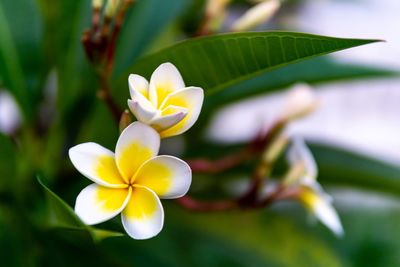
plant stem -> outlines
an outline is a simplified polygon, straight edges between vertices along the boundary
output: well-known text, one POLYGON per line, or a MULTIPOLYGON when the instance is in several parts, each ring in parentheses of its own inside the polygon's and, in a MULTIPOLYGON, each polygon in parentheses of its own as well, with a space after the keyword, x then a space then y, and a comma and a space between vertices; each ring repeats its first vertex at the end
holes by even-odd
POLYGON ((99 73, 100 83, 101 86, 98 92, 98 96, 106 105, 109 109, 114 118, 117 123, 119 122, 122 111, 114 101, 111 95, 111 89, 109 85, 107 73, 101 72, 103 73, 99 73))
POLYGON ((254 152, 249 149, 245 149, 244 151, 227 156, 216 160, 202 159, 198 159, 188 160, 187 162, 191 168, 193 172, 199 173, 210 174, 214 174, 222 172, 233 168, 252 158, 254 152))
POLYGON ((193 211, 204 212, 217 211, 230 210, 234 209, 238 207, 238 203, 234 200, 218 201, 209 202, 196 200, 189 196, 185 196, 176 200, 176 202, 185 208, 193 211))

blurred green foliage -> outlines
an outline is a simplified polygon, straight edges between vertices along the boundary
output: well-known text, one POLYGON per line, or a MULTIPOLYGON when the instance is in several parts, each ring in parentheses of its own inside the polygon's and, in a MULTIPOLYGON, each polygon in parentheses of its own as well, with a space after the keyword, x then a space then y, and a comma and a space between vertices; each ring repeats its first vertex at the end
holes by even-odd
MULTIPOLYGON (((76 217, 71 208, 78 193, 89 182, 76 172, 67 158, 67 149, 78 142, 93 141, 113 149, 118 135, 118 128, 107 108, 96 97, 98 82, 95 72, 86 60, 80 40, 82 32, 90 25, 90 1, 46 0, 1 0, 0 8, 0 85, 15 97, 23 114, 24 122, 20 129, 11 136, 0 135, 0 261, 2 266, 249 266, 400 266, 399 239, 400 208, 369 210, 340 206, 339 210, 346 233, 344 239, 336 239, 322 225, 311 226, 305 222, 305 213, 296 205, 278 205, 268 210, 203 214, 194 214, 180 208, 172 202, 165 201, 166 220, 163 232, 154 239, 139 242, 126 237, 119 237, 121 229, 119 218, 95 228, 86 226, 76 217), (45 183, 40 185, 35 178, 39 175, 45 183), (51 75, 55 75, 55 81, 51 82, 51 75)), ((138 0, 129 12, 119 39, 113 78, 113 96, 121 107, 125 107, 128 93, 127 74, 133 72, 149 76, 156 66, 166 60, 174 62, 182 72, 187 83, 204 87, 207 95, 202 116, 196 126, 187 134, 187 138, 199 137, 197 144, 188 144, 185 153, 188 157, 202 156, 209 157, 235 150, 242 145, 229 148, 203 142, 201 134, 208 121, 218 109, 224 105, 258 94, 280 90, 300 81, 316 84, 344 79, 376 78, 398 75, 393 71, 371 67, 339 64, 326 57, 284 66, 301 58, 312 57, 370 42, 363 40, 344 40, 285 32, 285 36, 308 38, 299 54, 294 52, 292 39, 270 39, 272 33, 243 33, 236 35, 225 35, 178 42, 194 33, 196 24, 202 16, 203 1, 175 0, 138 0), (170 47, 153 53, 167 42, 170 47), (240 58, 238 51, 249 53, 240 58)), ((361 188, 385 194, 400 195, 400 169, 353 153, 315 144, 313 148, 321 170, 320 181, 324 184, 361 188)), ((224 195, 223 184, 240 175, 249 174, 247 167, 225 174, 226 177, 195 176, 192 193, 204 198, 224 195), (212 189, 205 193, 202 189, 207 181, 212 181, 212 189)))

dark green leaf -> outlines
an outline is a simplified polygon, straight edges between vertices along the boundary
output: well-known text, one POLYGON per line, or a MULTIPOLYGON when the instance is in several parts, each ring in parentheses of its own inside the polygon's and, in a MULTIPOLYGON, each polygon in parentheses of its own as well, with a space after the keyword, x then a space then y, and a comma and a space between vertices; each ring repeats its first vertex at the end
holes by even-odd
MULTIPOLYGON (((14 95, 23 112, 24 117, 28 118, 32 115, 31 112, 32 105, 27 83, 24 73, 22 63, 18 49, 17 43, 15 39, 17 38, 21 41, 20 45, 27 45, 24 41, 33 35, 34 31, 28 32, 27 36, 23 35, 26 28, 18 27, 12 27, 13 22, 19 22, 24 19, 19 17, 19 11, 26 9, 29 5, 18 8, 10 6, 10 1, 0 2, 0 59, 1 63, 0 70, 0 84, 4 83, 5 87, 14 95), (9 20, 11 16, 13 20, 9 20)), ((29 3, 31 1, 15 1, 19 4, 29 3)))
POLYGON ((177 66, 187 84, 200 86, 205 89, 206 96, 210 97, 238 83, 257 76, 263 75, 275 69, 303 60, 378 41, 376 40, 346 39, 291 32, 272 32, 265 32, 235 33, 217 35, 187 40, 148 56, 141 59, 129 69, 127 73, 120 78, 118 89, 125 87, 128 73, 136 73, 149 78, 154 69, 161 63, 169 61, 177 66))
POLYGON ((367 189, 379 192, 390 193, 400 197, 400 167, 389 164, 348 150, 331 147, 326 145, 314 144, 311 147, 319 168, 319 180, 324 184, 341 185, 367 189))
POLYGON ((128 13, 126 20, 121 31, 121 35, 118 41, 115 68, 115 73, 120 73, 130 66, 137 58, 149 48, 149 46, 162 31, 170 24, 174 21, 188 3, 186 0, 142 0, 135 3, 128 13))
POLYGON ((50 227, 64 228, 66 229, 87 231, 95 242, 98 242, 106 238, 111 237, 123 236, 122 233, 112 231, 97 229, 93 227, 87 225, 82 222, 69 205, 53 192, 38 178, 38 181, 43 188, 45 193, 48 207, 47 222, 50 227))
POLYGON ((6 188, 10 189, 10 187, 16 179, 16 154, 15 149, 10 139, 4 135, 0 134, 0 191, 2 191, 6 188))
POLYGON ((276 91, 299 82, 304 82, 310 84, 317 84, 334 81, 355 79, 378 78, 385 77, 398 76, 400 73, 387 69, 336 62, 331 59, 325 57, 321 57, 294 64, 281 68, 272 71, 245 81, 233 85, 227 90, 223 90, 216 93, 207 99, 204 104, 203 110, 209 111, 225 104, 259 94, 276 91))

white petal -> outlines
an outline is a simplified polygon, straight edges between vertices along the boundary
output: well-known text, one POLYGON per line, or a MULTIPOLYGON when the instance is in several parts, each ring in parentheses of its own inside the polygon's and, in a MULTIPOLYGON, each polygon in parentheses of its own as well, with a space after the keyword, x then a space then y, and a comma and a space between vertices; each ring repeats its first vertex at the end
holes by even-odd
POLYGON ((330 203, 329 201, 323 198, 319 198, 319 201, 316 202, 314 206, 314 212, 318 219, 325 225, 335 234, 338 236, 342 236, 344 233, 339 217, 336 211, 330 203))
POLYGON ((95 143, 85 143, 72 147, 69 151, 69 156, 72 163, 79 172, 97 184, 109 187, 120 188, 127 187, 118 170, 115 162, 114 153, 107 149, 95 143))
POLYGON ((175 125, 181 121, 187 115, 188 111, 188 109, 181 107, 174 106, 170 106, 165 110, 165 114, 169 114, 168 115, 164 115, 157 117, 156 117, 150 122, 151 126, 157 130, 159 132, 167 129, 175 125))
POLYGON ((151 159, 142 165, 135 178, 134 183, 144 186, 152 190, 159 196, 167 199, 180 197, 186 194, 191 184, 192 176, 191 170, 187 163, 173 156, 158 156, 151 159))
POLYGON ((128 100, 128 104, 129 108, 134 115, 137 119, 138 120, 144 123, 148 123, 156 116, 157 112, 158 111, 148 105, 143 101, 141 102, 137 100, 128 100))
POLYGON ((147 188, 140 186, 134 186, 131 198, 126 207, 122 212, 122 223, 128 235, 135 239, 147 239, 156 236, 162 229, 164 221, 164 212, 160 201, 156 194, 147 188))
POLYGON ((176 106, 187 108, 188 113, 183 120, 174 126, 160 133, 161 137, 167 137, 177 135, 182 133, 188 130, 197 120, 200 113, 203 102, 204 96, 203 89, 198 87, 188 87, 183 89, 169 95, 165 101, 163 105, 166 109, 169 105, 176 106))
POLYGON ((298 164, 296 163, 302 162, 304 165, 306 170, 307 176, 308 177, 314 180, 315 180, 318 175, 318 172, 317 165, 313 156, 311 152, 302 138, 294 138, 291 147, 290 147, 287 155, 288 161, 291 165, 298 164))
POLYGON ((152 119, 156 114, 157 110, 148 99, 148 89, 149 85, 146 79, 139 75, 131 74, 128 79, 130 91, 131 99, 133 100, 128 100, 128 105, 133 113, 137 118, 139 120, 146 123, 152 119))
POLYGON ((133 176, 142 164, 149 159, 157 155, 160 147, 160 136, 154 129, 147 125, 140 122, 134 122, 127 127, 121 134, 116 145, 116 154, 115 154, 117 166, 122 176, 126 182, 129 182, 133 176))
POLYGON ((91 184, 82 190, 78 196, 76 202, 75 207, 75 211, 78 216, 85 223, 89 225, 96 224, 106 221, 114 217, 118 214, 124 209, 128 202, 130 198, 132 190, 131 188, 118 189, 112 188, 108 188, 100 186, 96 184, 91 184))
POLYGON ((130 74, 128 78, 128 82, 130 90, 131 98, 134 99, 132 98, 136 97, 137 93, 140 93, 140 95, 147 99, 148 98, 148 94, 149 84, 147 80, 143 77, 139 75, 134 74, 130 74))
POLYGON ((164 63, 159 66, 153 73, 150 80, 149 93, 149 98, 155 107, 159 107, 162 103, 165 98, 171 93, 175 91, 179 90, 185 87, 185 85, 182 76, 174 65, 170 63, 164 63))

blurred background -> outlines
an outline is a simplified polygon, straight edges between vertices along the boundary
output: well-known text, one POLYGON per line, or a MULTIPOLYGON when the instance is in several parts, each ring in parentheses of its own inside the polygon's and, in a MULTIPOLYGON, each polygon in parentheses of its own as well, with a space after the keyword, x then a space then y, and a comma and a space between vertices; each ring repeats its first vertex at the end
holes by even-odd
MULTIPOLYGON (((297 83, 310 83, 321 102, 320 107, 311 115, 290 125, 288 132, 294 136, 304 136, 313 149, 320 171, 320 182, 332 196, 345 230, 345 237, 337 238, 296 203, 280 203, 264 210, 211 213, 195 213, 183 209, 171 201, 163 201, 166 217, 164 229, 159 236, 147 241, 135 241, 127 237, 112 237, 95 244, 87 232, 51 227, 45 193, 35 179, 39 174, 48 186, 72 207, 79 191, 89 182, 72 168, 66 155, 68 148, 77 143, 94 141, 112 149, 119 133, 105 105, 96 99, 97 80, 85 57, 80 41, 82 31, 90 25, 90 1, 1 0, 0 5, 0 153, 0 257, 2 266, 232 266, 370 266, 379 267, 400 266, 400 137, 400 79, 396 73, 400 68, 400 0, 310 0, 284 1, 281 8, 269 22, 259 26, 256 30, 288 30, 340 37, 384 39, 384 42, 353 49, 298 65, 286 71, 303 70, 296 81, 279 88, 238 101, 239 97, 225 105, 217 108, 188 133, 188 138, 201 127, 206 127, 203 144, 210 144, 202 151, 192 152, 183 138, 167 139, 163 149, 167 152, 192 157, 234 147, 252 140, 260 129, 269 126, 278 114, 287 90, 297 83), (311 79, 321 65, 328 61, 338 66, 319 81, 311 79), (357 75, 337 80, 339 67, 357 73, 359 68, 368 68, 370 75, 357 75), (21 112, 35 117, 23 124, 21 112), (21 110, 21 101, 30 103, 31 108, 21 110), (14 101, 21 98, 19 106, 14 101)), ((128 14, 117 49, 117 61, 113 78, 120 74, 139 57, 190 36, 204 9, 204 0, 138 0, 128 14)), ((211 177, 195 176, 191 194, 206 198, 212 198, 231 183, 230 177, 211 177)), ((233 1, 228 17, 233 20, 250 6, 247 1, 233 1)), ((115 81, 112 93, 122 107, 127 96, 127 86, 120 89, 115 81)), ((122 232, 119 217, 99 227, 122 232)), ((227 175, 239 180, 244 176, 240 172, 227 175)), ((284 71, 273 76, 285 80, 284 71)))

